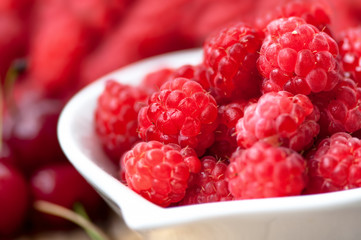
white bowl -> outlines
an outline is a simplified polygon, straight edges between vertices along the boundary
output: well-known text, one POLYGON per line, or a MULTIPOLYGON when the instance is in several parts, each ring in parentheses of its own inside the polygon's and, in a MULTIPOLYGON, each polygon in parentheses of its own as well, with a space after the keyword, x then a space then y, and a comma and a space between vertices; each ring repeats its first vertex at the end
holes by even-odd
POLYGON ((304 196, 223 202, 166 208, 162 208, 146 200, 129 189, 117 180, 118 176, 117 167, 104 154, 95 136, 93 124, 93 117, 97 99, 104 87, 104 82, 108 79, 115 79, 124 83, 138 84, 144 75, 157 68, 164 67, 176 67, 186 64, 196 64, 201 62, 202 55, 201 50, 197 49, 167 54, 141 61, 109 74, 90 85, 74 96, 64 109, 60 117, 58 128, 58 135, 61 146, 69 160, 82 175, 101 195, 109 204, 124 220, 128 227, 139 233, 148 239, 243 239, 251 240, 319 239, 361 239, 361 189, 356 189, 332 193, 304 196))

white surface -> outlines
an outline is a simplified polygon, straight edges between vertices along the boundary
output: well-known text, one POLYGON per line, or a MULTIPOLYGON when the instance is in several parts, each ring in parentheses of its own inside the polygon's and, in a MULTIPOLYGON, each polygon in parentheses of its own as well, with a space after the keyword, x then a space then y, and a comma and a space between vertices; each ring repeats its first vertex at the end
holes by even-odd
POLYGON ((201 50, 189 50, 160 56, 133 64, 112 73, 95 82, 81 91, 67 104, 62 113, 59 121, 58 130, 59 141, 64 152, 74 166, 85 178, 89 183, 93 185, 124 220, 129 227, 150 239, 245 239, 256 240, 311 239, 361 239, 361 189, 357 189, 339 192, 317 195, 225 202, 168 208, 161 208, 149 202, 136 194, 118 181, 116 168, 102 152, 101 148, 96 139, 93 124, 93 118, 96 101, 103 89, 105 80, 112 78, 124 83, 135 84, 139 83, 145 74, 157 68, 166 66, 175 67, 185 64, 194 64, 201 63, 201 50))

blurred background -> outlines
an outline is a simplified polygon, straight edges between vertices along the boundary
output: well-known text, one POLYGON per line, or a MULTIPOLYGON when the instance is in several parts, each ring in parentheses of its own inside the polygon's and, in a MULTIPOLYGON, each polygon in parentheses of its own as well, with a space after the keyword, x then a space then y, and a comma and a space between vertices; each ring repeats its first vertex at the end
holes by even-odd
MULTIPOLYGON (((152 56, 176 50, 201 47, 206 37, 212 32, 232 22, 239 21, 255 24, 265 19, 268 13, 287 1, 275 0, 88 0, 0 0, 0 35, 1 133, 0 168, 0 239, 89 239, 86 234, 70 221, 43 213, 36 204, 42 200, 62 206, 89 219, 114 239, 138 239, 139 237, 127 230, 121 220, 114 215, 98 195, 84 180, 69 163, 59 147, 56 134, 57 120, 64 104, 80 89, 105 74, 135 61, 152 56)), ((332 27, 330 32, 339 32, 347 28, 358 25, 361 20, 361 0, 326 0, 320 2, 330 14, 332 27)))

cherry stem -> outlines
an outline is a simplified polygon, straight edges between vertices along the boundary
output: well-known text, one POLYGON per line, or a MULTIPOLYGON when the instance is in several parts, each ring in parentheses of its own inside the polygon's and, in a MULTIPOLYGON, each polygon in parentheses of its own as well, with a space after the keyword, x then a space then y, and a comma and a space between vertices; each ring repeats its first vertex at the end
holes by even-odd
POLYGON ((93 240, 110 240, 110 238, 99 228, 91 222, 85 218, 78 214, 64 207, 46 201, 38 200, 34 202, 34 208, 39 211, 45 213, 60 217, 64 219, 68 220, 76 224, 85 230, 88 234, 93 240))

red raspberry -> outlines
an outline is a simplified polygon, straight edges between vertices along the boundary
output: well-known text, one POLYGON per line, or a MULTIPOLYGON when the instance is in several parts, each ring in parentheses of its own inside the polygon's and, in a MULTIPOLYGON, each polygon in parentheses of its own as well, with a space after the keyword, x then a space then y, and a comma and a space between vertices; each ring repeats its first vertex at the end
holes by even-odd
POLYGON ((174 71, 173 69, 167 68, 162 68, 155 71, 148 73, 143 79, 140 85, 141 86, 145 88, 151 94, 159 90, 162 85, 167 81, 171 78, 170 77, 174 71))
POLYGON ((295 94, 299 93, 308 95, 312 92, 314 93, 332 90, 337 84, 341 78, 339 65, 336 59, 338 52, 338 47, 336 42, 328 34, 321 32, 314 26, 305 22, 302 18, 294 17, 277 19, 273 21, 267 26, 265 39, 261 48, 258 64, 259 71, 265 78, 262 84, 262 92, 278 91, 285 90, 295 94))
POLYGON ((225 176, 227 168, 227 164, 221 161, 217 161, 214 157, 210 156, 206 156, 201 159, 202 167, 199 173, 193 175, 189 182, 189 186, 187 190, 184 199, 180 203, 180 205, 187 205, 204 203, 213 202, 232 200, 232 197, 228 189, 228 183, 225 179, 225 176))
POLYGON ((140 110, 138 118, 139 126, 139 135, 144 141, 156 140, 165 143, 174 143, 178 144, 182 147, 189 147, 194 148, 200 157, 205 151, 214 141, 214 131, 218 125, 217 116, 217 105, 215 99, 203 89, 201 85, 194 81, 184 78, 177 78, 164 84, 159 91, 154 93, 148 101, 148 105, 144 107, 140 110))
POLYGON ((259 15, 263 17, 257 19, 256 22, 259 28, 263 29, 272 21, 279 18, 298 17, 302 18, 309 24, 311 24, 318 28, 321 31, 329 33, 328 24, 330 24, 330 17, 328 11, 327 6, 323 5, 319 2, 293 1, 277 7, 270 12, 268 12, 263 16, 259 15))
POLYGON ((133 144, 139 140, 137 130, 138 126, 137 119, 140 108, 144 105, 148 95, 141 88, 121 84, 113 80, 109 80, 106 84, 105 88, 98 100, 98 104, 95 113, 95 128, 104 149, 106 153, 110 156, 113 161, 118 162, 122 154, 131 148, 133 144))
POLYGON ((240 100, 235 102, 224 105, 219 106, 218 110, 219 120, 220 118, 219 124, 217 128, 214 133, 215 133, 215 141, 213 145, 207 150, 209 154, 218 158, 228 160, 236 149, 238 147, 236 138, 235 127, 239 119, 243 117, 245 107, 250 104, 258 102, 256 99, 253 99, 249 101, 244 100, 240 100))
MULTIPOLYGON (((124 169, 125 178, 127 183, 130 188, 152 202, 164 207, 168 206, 172 203, 176 203, 183 199, 188 185, 188 180, 191 173, 196 173, 200 168, 200 161, 196 156, 194 150, 192 155, 188 153, 184 154, 179 146, 174 144, 170 144, 166 145, 156 141, 152 141, 148 142, 141 142, 137 144, 130 150, 123 155, 121 164, 124 169)), ((190 149, 185 150, 189 151, 190 149)))
POLYGON ((340 53, 342 57, 342 65, 344 69, 355 81, 359 86, 361 83, 361 27, 356 27, 347 30, 341 34, 341 39, 339 42, 340 53))
POLYGON ((174 70, 173 74, 169 78, 174 79, 180 77, 187 78, 195 81, 199 83, 206 91, 210 90, 210 85, 206 67, 202 64, 198 64, 200 65, 184 65, 174 70))
POLYGON ((264 142, 258 142, 250 148, 237 150, 232 156, 230 165, 228 167, 226 180, 229 182, 229 189, 235 199, 248 199, 299 195, 304 188, 306 183, 305 172, 305 161, 302 156, 288 148, 273 146, 264 142))
POLYGON ((342 132, 334 134, 331 137, 323 139, 315 149, 307 156, 308 164, 309 183, 306 189, 306 193, 317 193, 330 192, 361 187, 361 162, 359 161, 361 154, 361 140, 353 137, 347 133, 342 132))
POLYGON ((251 146, 258 141, 262 140, 279 145, 290 148, 296 151, 301 151, 312 145, 314 138, 319 134, 319 126, 317 122, 319 118, 319 114, 317 109, 313 105, 307 96, 301 94, 293 95, 285 91, 271 92, 263 95, 256 103, 246 107, 244 117, 239 120, 236 126, 237 137, 238 145, 242 147, 247 148, 251 146))
POLYGON ((259 95, 260 77, 257 70, 256 61, 259 55, 258 53, 263 39, 263 34, 255 29, 246 25, 243 23, 238 23, 224 29, 207 40, 204 45, 204 63, 209 70, 210 78, 210 84, 214 91, 215 95, 219 97, 222 100, 247 99, 259 95))
POLYGON ((347 78, 343 78, 333 90, 329 92, 324 92, 316 94, 310 97, 312 102, 319 108, 321 114, 320 121, 320 125, 321 129, 320 134, 322 136, 328 136, 334 133, 339 132, 347 132, 351 133, 361 129, 361 88, 357 87, 357 86, 353 80, 347 78))

